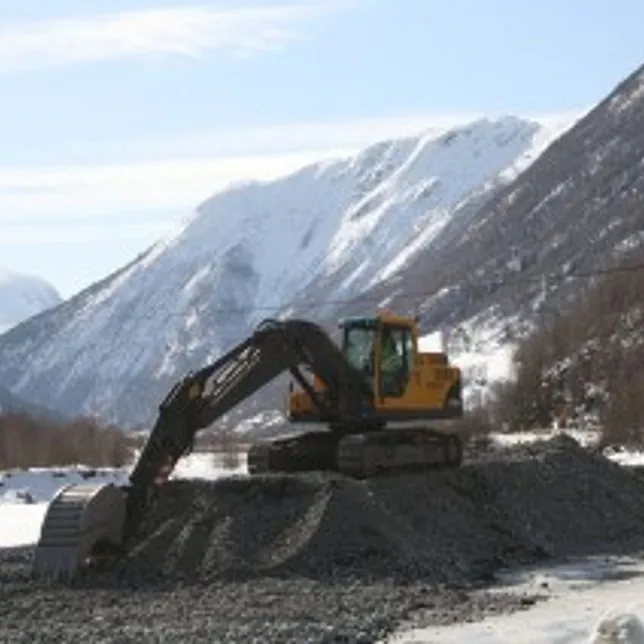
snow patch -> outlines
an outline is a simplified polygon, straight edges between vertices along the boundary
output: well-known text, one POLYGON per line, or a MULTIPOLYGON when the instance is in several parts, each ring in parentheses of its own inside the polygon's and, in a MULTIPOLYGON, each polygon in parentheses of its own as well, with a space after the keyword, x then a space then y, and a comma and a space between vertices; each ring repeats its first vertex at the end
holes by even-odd
MULTIPOLYGON (((72 484, 79 484, 84 482, 111 483, 119 486, 128 484, 129 475, 133 465, 121 468, 93 468, 81 465, 60 467, 20 469, 0 472, 0 548, 34 544, 38 541, 42 524, 48 504, 62 487, 72 484)), ((243 453, 237 467, 227 468, 220 466, 215 453, 194 453, 179 459, 170 479, 201 479, 212 480, 227 476, 247 473, 246 459, 243 453)))
POLYGON ((644 614, 644 603, 639 599, 644 593, 644 562, 637 559, 610 557, 601 562, 593 558, 559 566, 544 566, 522 571, 513 571, 508 574, 508 586, 500 585, 499 590, 538 594, 547 598, 533 607, 508 615, 493 615, 476 622, 447 626, 402 630, 386 640, 388 644, 644 644, 641 631, 644 614))
POLYGON ((171 480, 178 479, 192 479, 215 480, 223 477, 247 473, 247 467, 245 454, 241 454, 238 463, 235 467, 225 468, 220 465, 221 460, 217 454, 211 453, 192 453, 180 459, 170 477, 171 480))
MULTIPOLYGON (((497 319, 494 311, 490 309, 448 331, 438 330, 419 337, 419 351, 442 351, 447 353, 450 363, 461 369, 463 388, 463 402, 467 410, 489 402, 492 385, 515 378, 513 360, 516 349, 516 344, 502 341, 503 328, 511 321, 497 319)), ((435 299, 448 294, 446 288, 443 292, 436 294, 435 299)))
MULTIPOLYGON (((531 444, 539 441, 551 439, 557 436, 564 435, 574 439, 581 445, 585 447, 595 447, 598 443, 600 438, 600 434, 598 430, 566 429, 556 429, 551 428, 546 429, 507 434, 499 433, 492 433, 490 437, 493 443, 500 447, 504 448, 524 444, 531 444)), ((610 459, 626 466, 635 466, 641 463, 644 464, 644 452, 632 452, 630 460, 622 457, 620 452, 610 451, 606 451, 605 455, 610 459)))
POLYGON ((114 483, 121 486, 127 482, 127 474, 124 470, 115 468, 93 468, 80 465, 56 468, 37 468, 10 470, 0 473, 0 504, 30 503, 27 499, 31 498, 33 503, 49 502, 62 487, 71 484, 78 484, 86 482, 114 483))
POLYGON ((613 114, 618 115, 630 108, 638 101, 644 98, 644 72, 640 72, 634 80, 632 89, 628 92, 623 92, 613 97, 609 103, 609 109, 613 114))
POLYGON ((232 431, 238 434, 252 434, 257 430, 270 430, 270 428, 275 428, 287 422, 284 413, 279 410, 270 410, 256 414, 245 419, 234 426, 232 431))
POLYGON ((595 628, 590 639, 589 644, 644 644, 644 625, 638 616, 632 613, 626 613, 612 609, 605 615, 601 619, 595 628))

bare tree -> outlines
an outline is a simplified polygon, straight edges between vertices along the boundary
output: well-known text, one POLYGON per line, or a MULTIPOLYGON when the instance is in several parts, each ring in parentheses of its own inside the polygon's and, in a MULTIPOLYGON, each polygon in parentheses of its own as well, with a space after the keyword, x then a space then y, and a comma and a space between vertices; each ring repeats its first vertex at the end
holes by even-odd
POLYGON ((9 413, 0 415, 0 468, 30 467, 81 464, 93 466, 111 466, 120 467, 128 463, 132 457, 132 451, 126 432, 115 427, 102 427, 94 419, 80 418, 66 423, 33 418, 24 414, 9 413))

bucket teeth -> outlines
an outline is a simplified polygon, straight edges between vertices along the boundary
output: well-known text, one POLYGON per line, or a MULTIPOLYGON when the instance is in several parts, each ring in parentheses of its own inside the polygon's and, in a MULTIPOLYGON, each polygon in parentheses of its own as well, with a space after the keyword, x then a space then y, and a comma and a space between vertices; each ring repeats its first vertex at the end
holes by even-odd
POLYGON ((36 546, 32 572, 35 577, 43 579, 70 579, 89 559, 95 546, 100 543, 120 544, 125 520, 126 499, 123 489, 111 484, 87 484, 66 486, 60 490, 50 503, 42 525, 40 539, 36 546))

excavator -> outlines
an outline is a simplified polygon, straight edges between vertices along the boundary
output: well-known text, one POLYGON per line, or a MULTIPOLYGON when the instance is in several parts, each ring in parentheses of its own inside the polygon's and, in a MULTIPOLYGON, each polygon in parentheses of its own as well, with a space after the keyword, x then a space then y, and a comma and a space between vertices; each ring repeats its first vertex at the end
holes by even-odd
POLYGON ((429 427, 428 421, 459 418, 463 413, 460 370, 441 352, 421 352, 418 347, 418 319, 381 310, 370 316, 344 318, 339 324, 343 342, 339 344, 317 323, 299 319, 264 319, 249 337, 211 364, 180 379, 160 404, 158 417, 125 486, 85 483, 63 487, 48 505, 34 557, 32 571, 37 578, 70 578, 89 565, 107 565, 127 553, 128 547, 161 488, 167 482, 178 460, 192 450, 196 435, 279 376, 290 371, 291 379, 286 398, 287 421, 312 428, 301 433, 253 444, 247 454, 249 475, 283 472, 332 471, 351 477, 362 478, 428 468, 457 468, 464 457, 459 433, 429 427))

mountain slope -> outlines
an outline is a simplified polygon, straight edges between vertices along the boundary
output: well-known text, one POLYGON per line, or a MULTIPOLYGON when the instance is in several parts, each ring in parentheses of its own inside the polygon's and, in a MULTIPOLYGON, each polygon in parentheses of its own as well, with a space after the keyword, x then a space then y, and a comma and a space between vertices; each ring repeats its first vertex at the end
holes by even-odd
MULTIPOLYGON (((223 350, 245 338, 259 319, 275 313, 274 308, 307 301, 313 292, 347 298, 411 262, 417 253, 438 243, 449 225, 464 225, 494 193, 534 159, 556 133, 532 121, 504 117, 496 121, 482 120, 435 138, 421 136, 378 144, 351 158, 308 167, 283 180, 237 188, 215 196, 204 204, 181 232, 157 245, 126 268, 52 311, 0 338, 0 383, 13 381, 15 392, 37 391, 40 399, 69 413, 93 413, 121 425, 147 423, 154 418, 158 402, 174 382, 186 372, 216 358, 223 350)), ((313 318, 309 305, 301 313, 313 318)))
POLYGON ((365 294, 374 299, 389 297, 392 307, 419 311, 427 328, 443 327, 460 337, 484 323, 512 332, 516 322, 531 322, 541 315, 553 315, 566 308, 573 297, 592 283, 589 273, 616 264, 625 252, 641 247, 644 239, 644 69, 643 65, 551 146, 514 182, 496 193, 480 211, 471 226, 449 225, 441 237, 443 243, 424 250, 403 270, 365 294), (418 294, 410 299, 409 292, 418 294))
POLYGON ((8 388, 0 387, 0 415, 10 413, 15 413, 26 414, 35 419, 40 419, 48 421, 62 420, 63 416, 57 412, 39 405, 32 401, 28 401, 16 396, 8 388))
POLYGON ((0 334, 10 328, 34 315, 59 304, 62 300, 56 289, 44 280, 36 277, 16 273, 0 268, 0 334))

